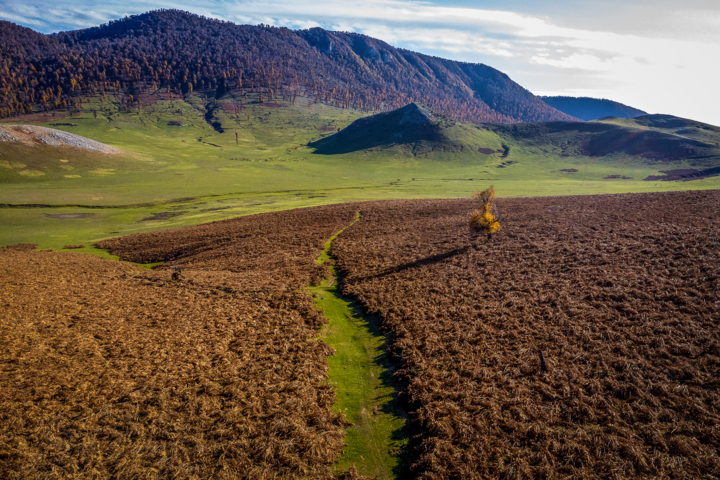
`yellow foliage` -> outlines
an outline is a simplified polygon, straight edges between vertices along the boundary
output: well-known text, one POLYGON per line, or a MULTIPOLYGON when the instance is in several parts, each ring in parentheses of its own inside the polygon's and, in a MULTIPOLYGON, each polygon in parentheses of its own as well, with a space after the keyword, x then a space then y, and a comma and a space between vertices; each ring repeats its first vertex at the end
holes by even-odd
POLYGON ((496 197, 496 193, 494 189, 494 185, 492 185, 486 190, 481 192, 475 191, 472 196, 472 198, 479 200, 484 204, 488 204, 489 203, 494 204, 495 199, 496 197))
POLYGON ((492 185, 487 190, 473 193, 473 198, 481 201, 482 205, 481 209, 472 212, 469 220, 469 224, 472 229, 478 232, 486 233, 490 235, 499 231, 501 227, 495 205, 496 193, 492 185))

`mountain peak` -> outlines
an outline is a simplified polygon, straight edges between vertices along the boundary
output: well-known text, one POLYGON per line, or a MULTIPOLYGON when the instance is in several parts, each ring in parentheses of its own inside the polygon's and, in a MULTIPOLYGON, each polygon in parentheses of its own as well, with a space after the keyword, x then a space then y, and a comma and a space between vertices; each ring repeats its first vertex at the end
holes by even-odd
POLYGON ((399 121, 399 125, 406 125, 423 126, 432 123, 437 115, 427 108, 424 104, 413 102, 400 109, 399 112, 402 112, 402 116, 399 121))
POLYGON ((418 135, 424 136, 432 133, 444 126, 450 126, 455 123, 452 119, 434 112, 422 103, 414 102, 392 111, 380 113, 357 120, 350 125, 333 136, 339 139, 355 134, 360 131, 371 131, 375 129, 386 132, 393 131, 396 140, 409 135, 413 136, 418 135))
POLYGON ((486 146, 481 144, 479 130, 476 125, 460 123, 446 116, 436 113, 422 103, 414 102, 389 112, 380 113, 359 119, 337 133, 310 144, 311 147, 315 147, 315 153, 324 154, 348 153, 356 151, 394 148, 408 151, 415 156, 426 156, 432 152, 476 152, 478 148, 486 146))

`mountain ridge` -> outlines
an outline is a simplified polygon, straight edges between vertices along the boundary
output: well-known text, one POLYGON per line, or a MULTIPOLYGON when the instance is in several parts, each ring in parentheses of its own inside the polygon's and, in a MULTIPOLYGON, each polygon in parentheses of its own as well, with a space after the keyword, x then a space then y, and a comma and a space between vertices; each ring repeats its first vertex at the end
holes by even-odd
POLYGON ((543 101, 549 105, 567 114, 585 121, 590 121, 611 116, 621 118, 632 118, 643 115, 647 115, 647 112, 624 104, 607 99, 600 99, 588 97, 554 96, 539 96, 543 101))
POLYGON ((7 87, 0 91, 0 117, 44 109, 75 108, 84 96, 112 94, 134 95, 138 92, 161 89, 180 96, 198 90, 219 97, 229 90, 261 90, 267 97, 308 95, 316 101, 372 112, 392 110, 413 101, 423 101, 435 110, 464 121, 504 123, 576 119, 551 107, 503 73, 486 65, 452 61, 396 48, 380 40, 356 33, 332 32, 317 28, 297 31, 279 27, 238 25, 174 10, 158 10, 82 30, 43 35, 7 22, 0 22, 0 50, 7 59, 0 66, 0 82, 7 87))
POLYGON ((630 119, 614 117, 607 117, 596 121, 600 122, 617 124, 633 128, 649 129, 699 141, 714 146, 720 147, 720 127, 714 126, 706 123, 665 114, 653 114, 651 115, 644 115, 630 119))

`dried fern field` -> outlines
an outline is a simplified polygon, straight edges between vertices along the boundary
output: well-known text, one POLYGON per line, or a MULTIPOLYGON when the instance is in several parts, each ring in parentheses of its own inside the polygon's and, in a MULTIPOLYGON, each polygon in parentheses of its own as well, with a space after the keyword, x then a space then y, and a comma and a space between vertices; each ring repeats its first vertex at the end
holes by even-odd
POLYGON ((343 450, 347 419, 331 411, 337 395, 327 380, 327 358, 335 352, 317 337, 324 319, 303 287, 328 276, 315 262, 327 238, 351 223, 359 209, 362 217, 332 242, 341 291, 378 319, 392 355, 400 402, 408 414, 410 444, 401 454, 410 478, 430 479, 541 478, 720 478, 720 191, 497 199, 503 223, 490 242, 479 242, 467 222, 476 200, 413 200, 334 205, 257 215, 176 230, 129 236, 102 242, 100 246, 128 261, 146 263, 167 262, 152 270, 72 252, 36 251, 31 244, 0 248, 0 478, 299 478, 360 478, 356 472, 336 472, 333 467, 343 450))
POLYGON ((29 250, 30 246, 5 247, 0 253, 0 478, 256 478, 332 478, 331 467, 342 451, 346 419, 330 411, 336 395, 326 382, 327 358, 334 351, 315 337, 324 319, 309 296, 301 290, 317 272, 315 260, 326 239, 353 219, 357 210, 338 206, 248 217, 174 231, 128 237, 105 242, 103 246, 129 260, 140 262, 171 261, 155 271, 77 253, 29 250))

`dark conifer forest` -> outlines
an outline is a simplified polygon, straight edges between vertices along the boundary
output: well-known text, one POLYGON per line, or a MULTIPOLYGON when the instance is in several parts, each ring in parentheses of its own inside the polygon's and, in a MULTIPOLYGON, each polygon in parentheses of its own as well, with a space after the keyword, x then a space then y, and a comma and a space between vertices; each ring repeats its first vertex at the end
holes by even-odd
POLYGON ((76 108, 92 96, 120 95, 130 108, 141 107, 140 95, 160 91, 180 96, 197 91, 218 98, 229 92, 260 92, 264 101, 273 102, 279 98, 294 102, 299 96, 345 108, 353 108, 371 112, 392 110, 413 101, 423 102, 434 110, 462 121, 507 123, 576 119, 553 108, 497 70, 485 65, 452 61, 395 48, 377 39, 354 33, 331 32, 318 28, 296 31, 279 27, 238 25, 174 10, 158 10, 82 30, 45 35, 7 21, 0 21, 0 118, 45 110, 76 108))

